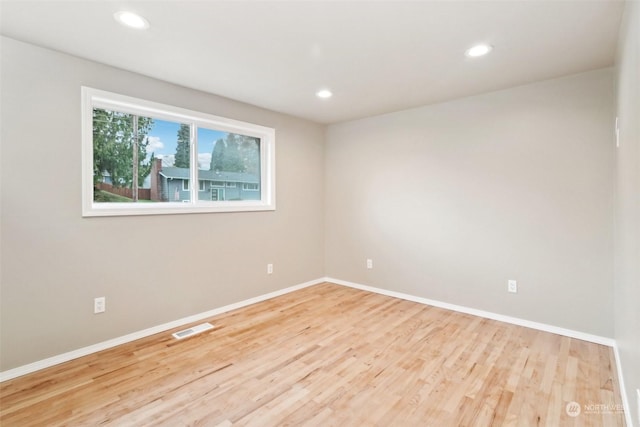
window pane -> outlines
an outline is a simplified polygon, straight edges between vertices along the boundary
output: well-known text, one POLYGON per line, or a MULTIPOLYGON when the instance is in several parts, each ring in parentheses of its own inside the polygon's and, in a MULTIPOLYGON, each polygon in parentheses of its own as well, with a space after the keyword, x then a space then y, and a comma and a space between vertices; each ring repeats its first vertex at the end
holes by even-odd
POLYGON ((154 144, 151 150, 155 159, 156 168, 153 177, 155 182, 152 186, 152 191, 157 201, 168 202, 190 202, 190 129, 188 124, 156 119, 155 124, 150 133, 150 138, 154 144))
POLYGON ((245 200, 260 200, 260 138, 203 128, 198 128, 198 179, 204 184, 198 193, 198 200, 202 201, 245 200))
POLYGON ((103 203, 147 203, 189 200, 189 126, 167 121, 104 109, 93 108, 93 144, 94 202, 103 203), (178 167, 177 164, 184 165, 186 160, 186 167, 178 167), (137 175, 137 183, 133 180, 137 175))

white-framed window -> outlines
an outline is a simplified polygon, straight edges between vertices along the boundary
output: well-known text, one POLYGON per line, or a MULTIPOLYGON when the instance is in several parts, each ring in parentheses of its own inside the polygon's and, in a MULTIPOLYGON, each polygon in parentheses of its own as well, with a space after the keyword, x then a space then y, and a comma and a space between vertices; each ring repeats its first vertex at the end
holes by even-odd
POLYGON ((275 210, 275 129, 86 87, 82 87, 82 150, 83 216, 106 216, 275 210), (237 184, 227 180, 240 181, 249 179, 258 181, 257 188, 258 193, 228 200, 223 197, 212 197, 205 183, 210 180, 212 186, 235 188, 237 184), (199 185, 189 185, 197 180, 199 185))
MULTIPOLYGON (((189 191, 189 180, 183 180, 182 183, 182 190, 185 191, 189 191)), ((205 191, 205 183, 203 180, 199 180, 199 191, 205 191)))
POLYGON ((255 183, 243 183, 243 190, 246 191, 259 191, 259 184, 255 183))

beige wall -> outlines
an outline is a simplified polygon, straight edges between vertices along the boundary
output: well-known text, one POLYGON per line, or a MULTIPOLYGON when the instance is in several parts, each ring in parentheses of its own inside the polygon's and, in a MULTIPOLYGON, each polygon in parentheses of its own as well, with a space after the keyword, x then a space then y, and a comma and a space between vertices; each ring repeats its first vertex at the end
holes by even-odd
POLYGON ((617 114, 620 120, 620 147, 616 150, 615 163, 616 167, 615 182, 616 207, 615 214, 615 335, 618 346, 628 399, 631 407, 632 419, 640 426, 640 416, 639 409, 636 405, 636 389, 640 389, 640 2, 627 2, 621 30, 617 66, 617 114))
POLYGON ((331 277, 613 338, 612 252, 613 182, 613 72, 609 68, 463 99, 330 126, 327 132, 325 187, 326 195, 326 274, 331 277), (507 294, 507 279, 517 279, 519 294, 507 294), (367 271, 364 259, 373 258, 374 268, 367 271))
POLYGON ((1 231, 1 371, 293 285, 323 276, 323 162, 324 126, 159 81, 8 39, 2 38, 1 231), (93 218, 81 218, 80 85, 87 86, 276 128, 277 186, 277 211, 271 212, 93 218), (107 313, 93 315, 93 297, 107 296, 107 313), (266 276, 266 263, 274 262, 275 274, 266 276))
POLYGON ((600 70, 449 102, 330 126, 326 136, 324 126, 7 39, 2 38, 0 283, 0 371, 327 275, 341 279, 609 337, 614 337, 613 260, 614 183, 617 193, 615 337, 619 342, 629 397, 638 384, 638 327, 638 240, 639 147, 637 122, 623 118, 638 116, 638 9, 632 21, 628 10, 618 70, 618 113, 622 118, 623 145, 614 156, 612 133, 614 111, 613 70, 600 70), (102 89, 272 127, 277 129, 277 212, 99 218, 81 218, 80 125, 80 85, 102 89), (107 313, 92 315, 93 297, 107 296, 107 313), (505 293, 507 279, 517 279, 521 291, 515 295, 505 293), (264 274, 267 262, 275 263, 274 276, 264 274), (365 269, 365 258, 374 259, 374 270, 365 269))

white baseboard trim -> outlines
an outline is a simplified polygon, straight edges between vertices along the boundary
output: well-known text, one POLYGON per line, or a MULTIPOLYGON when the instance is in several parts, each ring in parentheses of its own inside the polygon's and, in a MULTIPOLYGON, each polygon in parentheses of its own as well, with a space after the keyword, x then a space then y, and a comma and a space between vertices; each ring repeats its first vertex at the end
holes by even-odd
POLYGON ((2 382, 107 349, 139 339, 192 323, 230 311, 250 305, 321 283, 327 282, 424 304, 531 328, 613 347, 618 375, 627 426, 633 426, 629 409, 629 402, 626 394, 617 345, 614 339, 584 333, 554 326, 457 305, 415 296, 328 277, 324 277, 262 295, 173 321, 65 353, 5 371, 0 372, 0 382, 2 382))
POLYGON ((624 409, 626 424, 629 427, 633 427, 630 405, 626 391, 620 357, 617 344, 615 339, 599 336, 546 324, 499 314, 425 298, 351 282, 325 276, 324 281, 397 298, 463 313, 526 327, 586 341, 611 347, 613 350, 616 363, 616 367, 622 402, 624 409))
POLYGON ((617 344, 615 339, 594 335, 546 324, 485 311, 415 296, 333 278, 325 276, 324 281, 397 298, 468 314, 543 331, 604 345, 613 348, 622 403, 624 408, 626 426, 633 427, 630 405, 626 391, 620 357, 617 344))
POLYGON ((617 343, 614 343, 613 348, 616 364, 619 387, 620 387, 621 398, 624 409, 625 419, 627 427, 633 427, 634 425, 632 418, 630 402, 627 395, 624 381, 623 374, 619 352, 617 343))
POLYGON ((320 278, 248 299, 211 310, 139 331, 55 356, 25 365, 5 371, 0 372, 0 382, 2 382, 40 370, 94 353, 139 339, 215 316, 216 315, 240 308, 260 302, 324 282, 325 278, 320 278))
POLYGON ((480 310, 472 308, 429 299, 415 296, 407 294, 369 286, 342 280, 329 277, 325 277, 324 281, 384 295, 450 310, 517 325, 578 339, 615 348, 615 339, 599 336, 532 321, 480 310))

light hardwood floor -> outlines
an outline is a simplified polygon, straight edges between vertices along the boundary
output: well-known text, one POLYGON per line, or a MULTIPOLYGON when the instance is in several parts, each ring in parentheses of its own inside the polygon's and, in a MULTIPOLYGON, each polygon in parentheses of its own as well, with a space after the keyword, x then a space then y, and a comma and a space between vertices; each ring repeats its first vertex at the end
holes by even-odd
POLYGON ((208 319, 216 328, 191 338, 175 340, 168 331, 0 384, 0 422, 1 426, 62 425, 173 426, 188 425, 211 426, 472 426, 511 425, 574 426, 625 425, 622 411, 586 410, 584 405, 620 405, 620 397, 613 354, 611 348, 574 339, 336 285, 321 284, 208 319), (567 416, 565 408, 571 400, 580 403, 582 412, 576 417, 567 416))

